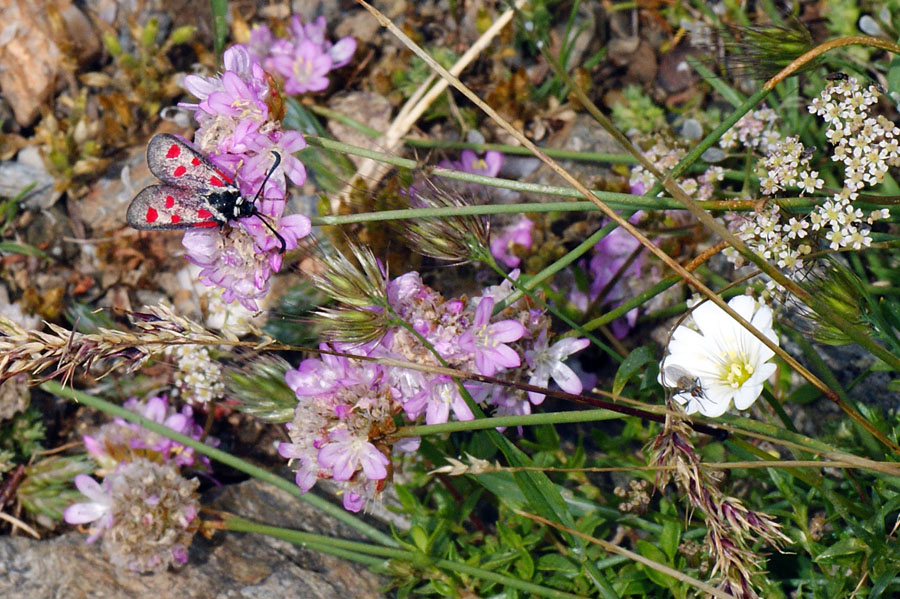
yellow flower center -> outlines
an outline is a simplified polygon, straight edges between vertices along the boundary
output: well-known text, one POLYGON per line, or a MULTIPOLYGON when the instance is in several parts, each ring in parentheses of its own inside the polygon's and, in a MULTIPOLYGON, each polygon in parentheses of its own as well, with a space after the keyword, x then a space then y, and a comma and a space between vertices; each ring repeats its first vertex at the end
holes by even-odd
POLYGON ((722 381, 733 389, 739 389, 753 374, 754 368, 745 355, 734 350, 727 351, 726 360, 721 369, 720 380, 722 381))

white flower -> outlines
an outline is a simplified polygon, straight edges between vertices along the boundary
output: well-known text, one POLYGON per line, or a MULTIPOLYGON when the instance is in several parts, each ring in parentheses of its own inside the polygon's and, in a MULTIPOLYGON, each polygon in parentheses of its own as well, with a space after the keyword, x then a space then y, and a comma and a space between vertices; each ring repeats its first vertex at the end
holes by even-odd
MULTIPOLYGON (((532 349, 525 352, 526 359, 533 372, 528 384, 542 387, 546 387, 551 376, 562 390, 568 393, 577 394, 582 391, 582 384, 574 370, 562 363, 570 355, 583 349, 589 345, 589 339, 564 338, 548 347, 546 328, 541 332, 532 349)), ((533 404, 538 405, 543 401, 545 396, 539 393, 528 391, 529 398, 533 404)))
MULTIPOLYGON (((659 382, 665 386, 680 389, 673 398, 684 406, 688 414, 699 412, 706 417, 718 417, 725 413, 732 403, 740 410, 748 409, 761 393, 765 381, 774 373, 776 366, 769 361, 775 353, 712 302, 706 302, 693 311, 693 320, 700 332, 683 325, 675 330, 668 348, 669 354, 664 361, 665 373, 660 373, 659 382), (686 385, 681 372, 689 373, 690 379, 698 384, 686 385)), ((772 327, 773 315, 769 306, 759 304, 750 296, 737 296, 727 304, 769 339, 777 344, 779 339, 772 327)))

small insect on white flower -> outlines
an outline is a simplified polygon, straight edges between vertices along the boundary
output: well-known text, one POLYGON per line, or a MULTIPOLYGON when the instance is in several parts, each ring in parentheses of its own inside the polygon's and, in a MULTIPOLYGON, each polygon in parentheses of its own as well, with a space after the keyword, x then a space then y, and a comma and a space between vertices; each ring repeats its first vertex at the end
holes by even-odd
MULTIPOLYGON (((725 413, 732 405, 739 410, 748 409, 759 396, 766 381, 776 371, 776 365, 770 361, 774 352, 712 302, 705 302, 694 308, 692 315, 696 329, 681 324, 676 328, 668 345, 668 353, 661 367, 659 381, 663 386, 678 388, 673 399, 684 406, 688 414, 699 412, 706 417, 718 417, 725 413)), ((778 338, 773 328, 773 314, 769 307, 758 303, 750 296, 738 296, 729 300, 728 305, 743 318, 749 322, 773 344, 778 345, 778 338)))
POLYGON ((689 395, 694 398, 700 399, 705 398, 705 393, 699 378, 692 375, 686 370, 680 366, 674 365, 666 366, 664 377, 666 381, 675 385, 674 390, 676 394, 684 393, 689 395))

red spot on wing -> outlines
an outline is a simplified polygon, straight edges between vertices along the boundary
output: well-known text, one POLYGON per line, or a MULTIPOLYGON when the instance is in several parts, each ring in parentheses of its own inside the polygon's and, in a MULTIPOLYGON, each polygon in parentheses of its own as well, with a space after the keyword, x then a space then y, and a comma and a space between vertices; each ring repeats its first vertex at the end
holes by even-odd
POLYGON ((216 172, 220 175, 223 180, 230 184, 234 184, 234 180, 230 177, 226 175, 221 171, 217 169, 216 168, 216 172))
POLYGON ((184 175, 186 173, 187 169, 183 165, 179 165, 173 172, 173 176, 176 177, 180 177, 184 175))
POLYGON ((205 209, 202 208, 198 210, 197 214, 198 218, 203 219, 209 219, 213 217, 213 214, 209 211, 205 209))
POLYGON ((174 197, 171 195, 167 195, 165 199, 165 209, 169 209, 173 208, 174 204, 174 197))
POLYGON ((179 145, 173 143, 168 150, 167 155, 166 153, 166 158, 171 159, 178 157, 180 155, 181 149, 179 145))
POLYGON ((195 227, 206 228, 216 227, 220 224, 214 221, 203 221, 205 222, 201 222, 193 223, 194 228, 195 227))
POLYGON ((177 214, 173 214, 172 216, 171 214, 171 222, 172 224, 176 224, 180 222, 181 221, 181 217, 177 214))
POLYGON ((145 218, 148 223, 154 223, 158 218, 158 212, 152 207, 148 207, 145 218))
POLYGON ((195 166, 199 166, 201 163, 200 159, 196 157, 194 157, 191 162, 192 165, 195 166))
POLYGON ((211 185, 218 187, 224 187, 225 184, 224 184, 222 180, 215 176, 211 176, 209 181, 211 185))

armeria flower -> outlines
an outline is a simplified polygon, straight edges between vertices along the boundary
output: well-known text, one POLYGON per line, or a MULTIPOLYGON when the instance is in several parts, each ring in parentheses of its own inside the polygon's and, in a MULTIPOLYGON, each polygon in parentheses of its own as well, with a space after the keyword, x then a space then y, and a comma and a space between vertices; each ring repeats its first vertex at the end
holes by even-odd
POLYGON ((332 69, 333 61, 330 55, 319 45, 305 38, 297 43, 293 43, 287 40, 280 40, 276 42, 271 51, 271 67, 285 79, 285 91, 290 94, 300 94, 312 91, 321 91, 328 87, 329 81, 327 74, 332 69))
POLYGON ((494 151, 490 151, 485 154, 484 158, 480 158, 474 151, 466 149, 460 154, 460 160, 442 160, 438 165, 439 167, 454 170, 475 174, 489 176, 496 176, 502 166, 504 157, 502 153, 494 151))
POLYGON ((494 304, 493 298, 482 298, 478 305, 472 328, 461 335, 459 339, 459 345, 462 349, 473 353, 476 367, 480 373, 486 376, 492 376, 501 368, 514 368, 519 366, 521 362, 519 355, 516 351, 506 344, 520 339, 526 331, 523 325, 517 321, 511 320, 504 320, 493 324, 489 324, 494 304))
MULTIPOLYGON (((693 311, 693 320, 700 332, 682 324, 673 333, 665 363, 665 372, 660 373, 659 380, 664 386, 678 388, 674 399, 684 405, 687 413, 699 412, 708 417, 717 417, 725 413, 733 403, 737 409, 744 410, 750 407, 761 393, 765 382, 776 370, 776 365, 769 361, 775 353, 712 302, 705 302, 693 311), (685 385, 685 377, 697 384, 685 385), (683 375, 673 374, 680 372, 689 374, 683 375)), ((750 296, 738 296, 729 301, 728 305, 769 339, 777 344, 778 338, 772 326, 773 318, 772 311, 767 305, 760 305, 750 296)))
POLYGON ((390 460, 366 439, 353 436, 347 430, 338 429, 331 432, 328 437, 328 442, 318 451, 318 462, 321 467, 331 469, 333 479, 339 481, 348 481, 358 470, 362 470, 369 480, 381 480, 387 476, 386 466, 390 464, 390 460))
POLYGON ((487 151, 482 159, 473 150, 464 150, 461 154, 459 162, 454 162, 450 168, 473 174, 481 175, 489 177, 496 177, 500 170, 504 161, 504 157, 502 153, 495 151, 487 151))
MULTIPOLYGON (((102 468, 111 471, 122 461, 129 461, 138 455, 148 456, 159 462, 171 462, 180 467, 199 465, 209 469, 209 460, 203 455, 198 456, 193 449, 120 418, 116 418, 112 422, 102 425, 95 434, 82 436, 86 449, 102 468)), ((142 402, 133 398, 124 403, 124 407, 168 428, 197 440, 202 437, 203 431, 193 418, 193 410, 187 405, 180 412, 170 405, 166 396, 154 396, 142 402)), ((205 442, 214 446, 218 444, 218 440, 209 436, 205 442)))
POLYGON ((138 458, 131 462, 124 462, 105 478, 102 486, 86 474, 75 477, 76 487, 92 501, 75 504, 66 509, 64 516, 69 524, 97 522, 86 542, 102 537, 103 548, 113 565, 137 572, 157 572, 186 563, 188 558, 187 550, 199 526, 199 498, 196 492, 200 481, 184 479, 173 464, 159 464, 144 458, 138 458))
MULTIPOLYGON (((600 301, 604 306, 614 307, 619 305, 628 297, 634 296, 637 288, 646 283, 643 271, 646 260, 639 252, 641 245, 632 235, 618 226, 596 244, 591 258, 586 265, 591 283, 587 294, 574 287, 569 299, 581 310, 587 310, 591 302, 600 301)), ((636 323, 638 312, 637 308, 631 310, 624 316, 611 323, 612 332, 618 338, 622 339, 636 323)), ((629 222, 636 223, 643 217, 643 213, 639 211, 629 218, 629 222)))
POLYGON ((341 39, 333 45, 325 38, 326 20, 323 15, 310 23, 304 25, 299 15, 293 15, 290 28, 296 40, 306 39, 319 45, 333 60, 332 68, 336 69, 348 64, 356 48, 356 40, 348 36, 341 39))
POLYGON ((288 38, 276 39, 271 30, 265 26, 256 26, 251 32, 246 48, 256 62, 261 63, 266 69, 283 77, 285 91, 291 95, 324 90, 329 84, 328 73, 349 63, 356 49, 356 40, 351 37, 345 37, 333 44, 325 38, 327 22, 323 16, 310 23, 304 24, 299 15, 294 15, 289 29, 291 34, 288 38))
POLYGON ((426 424, 440 424, 448 421, 450 410, 461 421, 472 420, 474 416, 459 391, 457 383, 447 376, 441 375, 433 378, 427 393, 424 398, 426 405, 425 411, 426 419, 426 424))
POLYGON ((504 263, 507 267, 514 268, 519 266, 522 259, 513 252, 517 246, 527 250, 532 247, 532 231, 535 224, 529 218, 524 217, 516 223, 504 229, 491 240, 490 247, 492 256, 504 263))
MULTIPOLYGON (((296 483, 305 493, 321 478, 330 478, 341 483, 345 506, 357 512, 368 500, 376 498, 382 487, 372 484, 386 478, 389 459, 370 439, 383 436, 383 431, 393 427, 393 416, 402 409, 393 396, 382 366, 371 362, 359 362, 343 357, 323 354, 322 359, 305 359, 298 369, 286 372, 285 379, 298 398, 293 420, 287 426, 291 442, 279 444, 279 452, 283 457, 297 461, 296 483)), ((372 346, 357 346, 354 351, 365 356, 372 346)), ((337 351, 348 351, 348 347, 336 346, 337 351)), ((321 349, 331 350, 326 343, 321 349)))
POLYGON ((305 168, 293 154, 306 146, 300 132, 284 131, 269 107, 274 91, 258 59, 251 55, 247 47, 237 45, 225 52, 225 72, 219 77, 186 76, 184 86, 201 100, 196 104, 179 104, 193 111, 201 126, 195 134, 194 143, 224 172, 231 174, 245 197, 254 197, 266 181, 256 208, 260 214, 230 223, 230 227, 187 230, 183 239, 187 259, 201 268, 200 278, 204 285, 222 287, 224 302, 239 301, 247 310, 258 311, 258 301, 268 293, 270 275, 280 270, 283 250, 296 248, 299 239, 310 233, 310 220, 304 215, 285 216, 286 177, 299 186, 306 181, 305 168), (285 245, 271 232, 270 227, 278 231, 285 245), (282 160, 274 168, 276 151, 282 160), (267 227, 260 218, 269 218, 267 227))
MULTIPOLYGON (((533 371, 528 384, 546 387, 551 376, 563 391, 574 394, 582 393, 582 383, 574 371, 563 363, 568 356, 582 350, 590 344, 588 339, 565 338, 558 341, 549 347, 546 328, 540 334, 532 349, 525 351, 526 360, 533 371)), ((537 405, 543 402, 544 394, 528 391, 529 398, 533 404, 537 405)))

